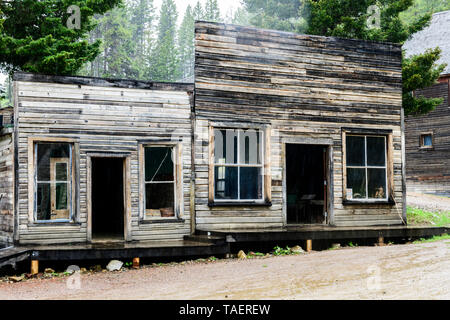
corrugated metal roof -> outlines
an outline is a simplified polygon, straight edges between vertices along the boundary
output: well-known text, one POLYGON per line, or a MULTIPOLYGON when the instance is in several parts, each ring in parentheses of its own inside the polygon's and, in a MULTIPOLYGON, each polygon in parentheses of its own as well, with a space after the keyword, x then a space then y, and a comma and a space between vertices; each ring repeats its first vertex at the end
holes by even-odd
POLYGON ((447 63, 448 65, 442 74, 450 74, 450 10, 433 14, 432 21, 430 26, 412 36, 412 38, 403 44, 403 49, 406 50, 406 56, 408 57, 412 55, 419 54, 430 48, 434 48, 438 46, 442 49, 442 56, 438 63, 447 63))

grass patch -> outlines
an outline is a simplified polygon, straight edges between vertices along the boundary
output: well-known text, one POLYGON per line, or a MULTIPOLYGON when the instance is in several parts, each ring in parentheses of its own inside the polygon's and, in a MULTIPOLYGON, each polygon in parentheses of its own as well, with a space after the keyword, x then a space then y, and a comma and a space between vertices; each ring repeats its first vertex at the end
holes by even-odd
POLYGON ((409 225, 428 225, 440 227, 446 226, 450 226, 450 212, 434 212, 426 211, 421 209, 408 206, 407 209, 407 220, 409 225))
POLYGON ((427 238, 422 238, 413 242, 414 244, 425 243, 434 242, 444 240, 448 240, 450 239, 450 235, 446 234, 438 236, 434 236, 431 238, 425 239, 427 238))

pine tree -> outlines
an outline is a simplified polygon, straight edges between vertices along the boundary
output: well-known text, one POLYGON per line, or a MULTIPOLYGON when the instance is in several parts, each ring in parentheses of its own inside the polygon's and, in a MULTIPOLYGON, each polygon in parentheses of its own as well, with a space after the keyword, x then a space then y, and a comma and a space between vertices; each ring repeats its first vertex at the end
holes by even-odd
POLYGON ((182 82, 193 82, 194 72, 194 62, 195 50, 194 46, 195 34, 195 24, 192 6, 188 5, 181 25, 178 34, 178 46, 180 54, 180 74, 182 82))
POLYGON ((193 12, 194 20, 196 21, 200 20, 204 20, 205 18, 205 14, 202 6, 200 2, 201 1, 197 1, 197 2, 194 8, 193 7, 193 12))
POLYGON ((151 63, 149 76, 152 81, 176 81, 179 77, 179 59, 176 41, 176 34, 177 30, 176 25, 178 15, 176 6, 173 0, 163 0, 160 13, 160 17, 158 25, 158 33, 155 48, 150 59, 151 63))
POLYGON ((87 62, 94 60, 99 53, 100 42, 88 43, 86 38, 88 34, 95 26, 92 21, 92 17, 96 14, 102 14, 121 3, 121 0, 74 0, 39 0, 12 0, 0 2, 0 9, 2 13, 3 27, 0 31, 0 67, 11 73, 17 70, 40 73, 53 74, 74 74, 87 62), (69 28, 66 23, 71 14, 66 12, 70 6, 75 4, 80 8, 80 15, 81 21, 79 29, 69 28))
POLYGON ((217 0, 206 0, 205 6, 204 19, 208 21, 215 22, 220 22, 221 20, 220 11, 217 0))

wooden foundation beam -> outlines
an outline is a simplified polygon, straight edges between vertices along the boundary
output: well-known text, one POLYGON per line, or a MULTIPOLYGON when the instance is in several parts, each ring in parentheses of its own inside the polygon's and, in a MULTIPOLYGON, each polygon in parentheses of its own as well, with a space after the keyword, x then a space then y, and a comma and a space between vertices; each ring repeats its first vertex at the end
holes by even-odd
POLYGON ((378 236, 378 246, 384 246, 384 237, 380 236, 379 238, 378 236))
POLYGON ((37 260, 31 260, 31 275, 35 275, 39 273, 39 261, 37 260))

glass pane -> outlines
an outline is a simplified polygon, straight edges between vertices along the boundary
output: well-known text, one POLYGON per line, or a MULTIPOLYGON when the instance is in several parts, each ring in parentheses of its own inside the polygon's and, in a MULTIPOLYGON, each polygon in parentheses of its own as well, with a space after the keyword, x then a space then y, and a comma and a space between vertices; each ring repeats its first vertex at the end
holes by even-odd
POLYGON ((346 135, 346 162, 347 166, 365 166, 365 137, 361 136, 352 136, 346 135))
POLYGON ((68 172, 67 171, 67 164, 62 162, 59 162, 55 164, 55 168, 56 174, 55 174, 57 182, 58 181, 67 181, 68 172))
POLYGON ((145 150, 145 182, 156 181, 174 181, 174 166, 172 156, 172 147, 146 147, 145 150))
POLYGON ((385 155, 386 151, 385 142, 385 138, 383 137, 367 137, 367 162, 368 166, 385 166, 385 155))
POLYGON ((51 220, 51 204, 50 183, 38 183, 37 190, 36 202, 37 212, 37 220, 51 220))
POLYGON ((67 183, 57 183, 56 186, 56 202, 55 204, 56 210, 64 210, 68 209, 67 202, 68 196, 67 191, 67 183))
POLYGON ((234 167, 215 167, 215 199, 238 199, 238 168, 234 167))
POLYGON ((174 211, 174 183, 159 183, 155 184, 153 183, 149 183, 145 185, 146 191, 146 210, 159 210, 163 209, 162 212, 163 215, 171 215, 174 211))
POLYGON ((237 130, 231 129, 214 129, 214 145, 215 163, 220 164, 237 164, 237 144, 238 134, 237 130))
POLYGON ((262 164, 262 132, 256 130, 250 129, 248 130, 241 130, 239 134, 239 146, 240 150, 239 157, 239 164, 262 164))
POLYGON ((361 199, 366 198, 366 182, 365 169, 361 169, 347 168, 347 194, 352 196, 348 196, 348 200, 355 199, 361 199))
POLYGON ((432 136, 430 135, 424 135, 423 138, 423 146, 432 146, 432 136))
POLYGON ((37 146, 37 177, 38 181, 50 181, 50 158, 70 158, 70 144, 62 143, 38 143, 37 146))
POLYGON ((262 199, 262 168, 256 168, 240 167, 240 199, 262 199))
POLYGON ((386 199, 386 170, 384 169, 368 169, 368 190, 369 198, 384 199, 386 199))

